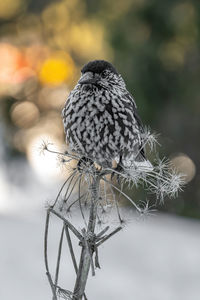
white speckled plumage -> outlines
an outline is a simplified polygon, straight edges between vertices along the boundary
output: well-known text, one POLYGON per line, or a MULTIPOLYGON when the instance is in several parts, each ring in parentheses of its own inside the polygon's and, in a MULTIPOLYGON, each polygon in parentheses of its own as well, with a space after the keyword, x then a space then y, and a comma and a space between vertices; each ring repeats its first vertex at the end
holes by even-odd
POLYGON ((81 78, 70 94, 63 109, 62 113, 67 142, 73 151, 90 158, 94 161, 103 166, 111 166, 114 159, 118 160, 121 165, 126 165, 126 160, 131 158, 136 161, 145 160, 141 135, 143 131, 143 127, 137 113, 136 105, 133 98, 127 90, 124 81, 111 64, 104 61, 93 61, 84 66, 82 70, 82 78, 89 76, 91 77, 85 81, 81 78))

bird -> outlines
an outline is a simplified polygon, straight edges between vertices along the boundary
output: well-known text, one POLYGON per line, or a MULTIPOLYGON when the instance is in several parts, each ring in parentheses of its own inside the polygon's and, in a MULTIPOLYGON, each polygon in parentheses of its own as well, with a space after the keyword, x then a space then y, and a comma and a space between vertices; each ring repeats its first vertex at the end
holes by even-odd
POLYGON ((96 163, 103 168, 112 168, 114 160, 117 164, 116 169, 121 171, 134 165, 142 164, 150 167, 150 163, 146 158, 144 146, 144 127, 138 113, 136 103, 132 95, 128 92, 125 82, 114 66, 110 62, 103 60, 93 60, 84 65, 81 71, 81 76, 74 88, 70 93, 64 106, 62 113, 66 142, 73 151, 81 156, 82 160, 88 160, 96 163))

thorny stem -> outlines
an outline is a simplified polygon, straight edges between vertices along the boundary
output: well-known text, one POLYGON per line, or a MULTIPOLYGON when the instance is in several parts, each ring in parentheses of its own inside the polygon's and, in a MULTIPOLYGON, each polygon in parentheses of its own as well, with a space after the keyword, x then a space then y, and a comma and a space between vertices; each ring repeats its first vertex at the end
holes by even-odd
POLYGON ((92 262, 92 257, 94 250, 90 251, 91 247, 88 247, 88 243, 92 241, 86 238, 89 237, 94 236, 97 214, 97 203, 99 199, 100 195, 99 194, 100 176, 97 176, 93 177, 92 182, 90 187, 91 195, 91 204, 90 209, 89 220, 86 233, 86 237, 82 240, 82 248, 79 266, 77 274, 77 277, 74 289, 74 295, 72 299, 75 300, 81 300, 83 296, 84 293, 87 280, 89 271, 92 262))

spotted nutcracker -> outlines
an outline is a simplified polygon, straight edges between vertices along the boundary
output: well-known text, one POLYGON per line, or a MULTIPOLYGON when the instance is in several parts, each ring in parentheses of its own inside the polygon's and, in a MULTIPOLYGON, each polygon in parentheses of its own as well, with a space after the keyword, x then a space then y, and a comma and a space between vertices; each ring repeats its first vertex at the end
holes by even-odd
POLYGON ((118 162, 118 168, 126 168, 134 164, 149 164, 145 157, 143 134, 144 131, 142 123, 138 114, 136 104, 132 96, 128 91, 122 77, 111 63, 103 60, 96 60, 88 63, 81 69, 81 76, 76 86, 70 93, 63 109, 62 113, 67 143, 73 151, 79 154, 83 159, 85 158, 97 163, 103 167, 111 167, 114 160, 118 162))

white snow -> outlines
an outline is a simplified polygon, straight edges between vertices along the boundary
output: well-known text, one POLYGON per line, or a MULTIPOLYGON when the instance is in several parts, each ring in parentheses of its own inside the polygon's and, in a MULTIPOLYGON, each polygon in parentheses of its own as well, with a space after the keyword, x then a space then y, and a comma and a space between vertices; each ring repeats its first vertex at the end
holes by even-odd
MULTIPOLYGON (((120 232, 105 243, 99 250, 99 254, 101 269, 96 271, 96 277, 90 276, 86 292, 89 300, 113 300, 195 300, 200 299, 200 222, 178 217, 159 214, 154 217, 148 218, 144 221, 133 220, 120 232)), ((0 227, 0 300, 51 300, 51 291, 45 273, 43 254, 43 241, 45 218, 44 204, 46 199, 54 198, 60 185, 59 183, 45 185, 39 184, 30 173, 23 168, 22 180, 21 185, 8 182, 4 173, 0 171, 1 183, 0 227)), ((50 268, 55 262, 60 228, 58 220, 54 217, 51 222, 49 250, 50 256, 50 268)), ((66 248, 65 255, 62 261, 62 268, 66 275, 62 276, 60 285, 67 289, 72 289, 75 276, 70 264, 66 264, 70 262, 69 253, 66 248)), ((20 173, 21 169, 15 169, 20 173)))
MULTIPOLYGON (((158 216, 144 222, 135 221, 127 226, 123 230, 103 245, 99 250, 101 269, 96 271, 96 276, 89 279, 87 290, 88 299, 98 300, 102 299, 129 300, 195 300, 199 299, 200 291, 200 224, 197 222, 169 216, 158 216)), ((21 300, 25 299, 34 300, 40 300, 51 299, 51 294, 45 273, 43 258, 43 240, 45 213, 27 214, 21 216, 5 215, 0 217, 0 235, 1 239, 0 254, 0 300, 21 300)), ((51 239, 49 247, 51 258, 56 257, 58 234, 58 222, 54 217, 51 228, 51 239)), ((73 287, 74 274, 64 261, 67 274, 66 280, 62 280, 63 287, 67 289, 73 287)))

